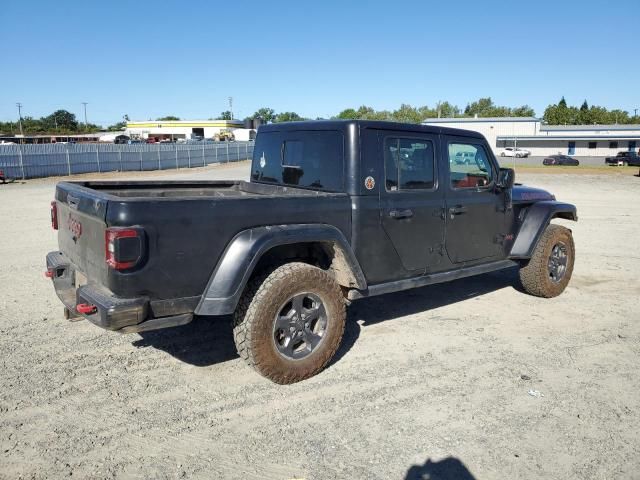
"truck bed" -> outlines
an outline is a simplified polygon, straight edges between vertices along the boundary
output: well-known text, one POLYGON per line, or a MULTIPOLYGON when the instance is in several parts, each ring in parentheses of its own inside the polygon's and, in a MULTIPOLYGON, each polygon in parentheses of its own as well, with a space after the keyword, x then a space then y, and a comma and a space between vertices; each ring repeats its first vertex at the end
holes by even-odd
POLYGON ((235 198, 251 196, 263 196, 267 195, 310 196, 344 195, 292 187, 285 187, 277 185, 254 183, 242 181, 145 181, 109 182, 90 181, 86 182, 73 182, 74 185, 100 192, 105 195, 116 197, 132 199, 138 198, 146 200, 154 198, 173 198, 182 199, 205 198, 235 198))
POLYGON ((339 229, 347 238, 351 238, 351 212, 349 196, 345 193, 322 192, 292 187, 237 181, 89 181, 59 183, 56 190, 56 201, 59 220, 59 249, 68 261, 92 283, 96 284, 123 298, 145 296, 152 301, 151 305, 164 315, 170 311, 177 297, 197 302, 226 247, 240 231, 261 226, 288 224, 329 224, 339 229), (144 230, 144 258, 133 270, 121 272, 108 268, 105 262, 105 230, 111 227, 136 227, 144 230))

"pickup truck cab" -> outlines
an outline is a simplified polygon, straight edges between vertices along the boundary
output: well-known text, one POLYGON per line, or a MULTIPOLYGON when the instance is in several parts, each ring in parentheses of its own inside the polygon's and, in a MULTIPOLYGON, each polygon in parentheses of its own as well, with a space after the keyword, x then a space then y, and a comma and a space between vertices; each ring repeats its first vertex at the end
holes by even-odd
POLYGON ((612 157, 605 157, 605 164, 609 165, 618 166, 640 166, 640 155, 634 151, 621 151, 623 152, 618 152, 616 156, 612 157))
POLYGON ((47 271, 69 319, 85 318, 102 328, 128 333, 186 324, 196 315, 217 316, 233 314, 234 338, 239 354, 261 374, 278 383, 291 383, 310 377, 326 366, 339 346, 344 330, 347 304, 358 299, 518 266, 523 288, 532 295, 552 297, 562 293, 570 279, 574 262, 574 243, 569 229, 549 223, 554 217, 577 220, 576 206, 556 201, 552 193, 514 184, 514 170, 501 168, 483 136, 474 132, 439 127, 368 121, 316 121, 262 125, 256 139, 249 181, 103 181, 58 183, 51 209, 53 228, 58 230, 59 250, 47 255, 47 271), (457 162, 459 152, 474 160, 471 164, 457 162))

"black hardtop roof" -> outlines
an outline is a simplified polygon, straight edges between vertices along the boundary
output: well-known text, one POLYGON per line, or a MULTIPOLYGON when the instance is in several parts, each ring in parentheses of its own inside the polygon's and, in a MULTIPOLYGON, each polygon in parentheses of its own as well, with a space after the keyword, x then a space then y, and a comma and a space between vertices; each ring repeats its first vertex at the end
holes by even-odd
POLYGON ((287 122, 267 124, 259 127, 259 131, 267 132, 272 131, 303 130, 347 130, 349 126, 354 125, 362 129, 370 128, 375 129, 390 130, 410 132, 453 135, 477 138, 485 138, 479 133, 474 131, 430 125, 384 121, 364 120, 312 120, 308 121, 287 122))

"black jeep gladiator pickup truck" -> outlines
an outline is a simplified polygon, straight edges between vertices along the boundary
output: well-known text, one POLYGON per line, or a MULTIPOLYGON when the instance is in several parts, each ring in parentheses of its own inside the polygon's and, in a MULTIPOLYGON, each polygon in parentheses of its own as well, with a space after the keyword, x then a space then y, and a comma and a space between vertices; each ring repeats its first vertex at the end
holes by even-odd
POLYGON ((552 193, 514 184, 514 170, 500 167, 482 134, 440 127, 366 121, 318 121, 262 125, 256 140, 249 181, 103 181, 58 183, 51 209, 52 227, 58 230, 59 250, 48 254, 46 275, 51 278, 69 319, 84 318, 103 328, 129 333, 187 324, 196 315, 216 316, 233 314, 234 337, 239 354, 261 374, 278 383, 294 383, 316 374, 329 362, 339 346, 345 326, 345 306, 353 300, 451 280, 519 265, 522 285, 526 292, 543 297, 559 296, 570 280, 574 263, 574 245, 570 229, 550 223, 556 217, 577 221, 576 206, 556 201, 552 193), (460 164, 460 153, 474 162, 460 164))

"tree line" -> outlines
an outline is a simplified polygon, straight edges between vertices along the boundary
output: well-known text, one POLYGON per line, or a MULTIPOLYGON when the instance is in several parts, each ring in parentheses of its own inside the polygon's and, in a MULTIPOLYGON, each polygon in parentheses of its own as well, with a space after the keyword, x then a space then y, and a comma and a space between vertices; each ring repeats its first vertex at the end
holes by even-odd
MULTIPOLYGON (((430 118, 460 117, 465 118, 476 117, 535 117, 535 111, 529 106, 510 107, 496 105, 489 96, 467 104, 464 109, 447 101, 439 102, 433 106, 423 106, 417 107, 407 104, 402 104, 396 110, 378 110, 366 105, 355 108, 344 109, 332 118, 339 119, 381 120, 408 123, 420 123, 430 118)), ((585 100, 580 107, 568 105, 564 97, 557 104, 550 105, 544 110, 543 119, 546 124, 553 125, 612 124, 623 124, 640 123, 640 116, 620 109, 609 110, 604 107, 591 105, 585 100)), ((22 129, 25 134, 69 134, 92 133, 104 130, 101 126, 91 123, 85 124, 77 120, 76 115, 65 110, 58 110, 42 118, 22 117, 22 129)), ((254 119, 259 118, 266 123, 312 120, 291 111, 277 112, 272 108, 264 107, 244 119, 254 119)), ((20 133, 19 122, 0 122, 0 134, 13 134, 20 133)), ((122 131, 129 120, 128 115, 124 115, 123 120, 107 127, 108 131, 122 131)), ((227 110, 220 113, 217 119, 232 120, 232 112, 227 110)), ((179 117, 172 115, 156 118, 156 121, 180 121, 179 117)))
POLYGON ((620 124, 635 124, 640 123, 640 116, 637 115, 637 109, 632 116, 626 111, 618 109, 609 110, 604 107, 592 105, 590 107, 585 99, 579 108, 575 106, 569 106, 563 96, 560 101, 554 105, 550 105, 546 108, 542 119, 549 125, 561 125, 620 124))
MULTIPOLYGON (((408 104, 401 104, 397 110, 377 110, 369 106, 364 105, 357 108, 346 108, 331 118, 342 119, 381 120, 408 123, 420 123, 431 118, 449 118, 453 117, 466 118, 478 117, 482 118, 493 117, 535 117, 535 110, 527 105, 512 107, 496 105, 489 96, 467 104, 464 109, 447 101, 438 102, 436 105, 415 107, 408 104)), ((640 124, 640 118, 635 111, 633 116, 626 111, 618 109, 609 110, 604 107, 591 105, 585 100, 580 107, 568 106, 563 96, 559 103, 550 105, 544 110, 543 121, 548 125, 628 124, 640 124)), ((260 118, 267 123, 274 123, 298 120, 311 120, 303 117, 294 112, 277 113, 271 108, 264 107, 256 111, 249 119, 260 118)), ((223 112, 228 117, 221 117, 230 119, 230 112, 223 112)))
MULTIPOLYGON (((101 126, 91 123, 86 124, 77 120, 76 115, 65 110, 61 109, 56 111, 49 115, 37 118, 26 116, 21 119, 22 131, 26 134, 68 134, 91 133, 103 130, 101 126)), ((7 134, 15 134, 20 133, 20 121, 13 122, 0 122, 0 133, 7 134)))

